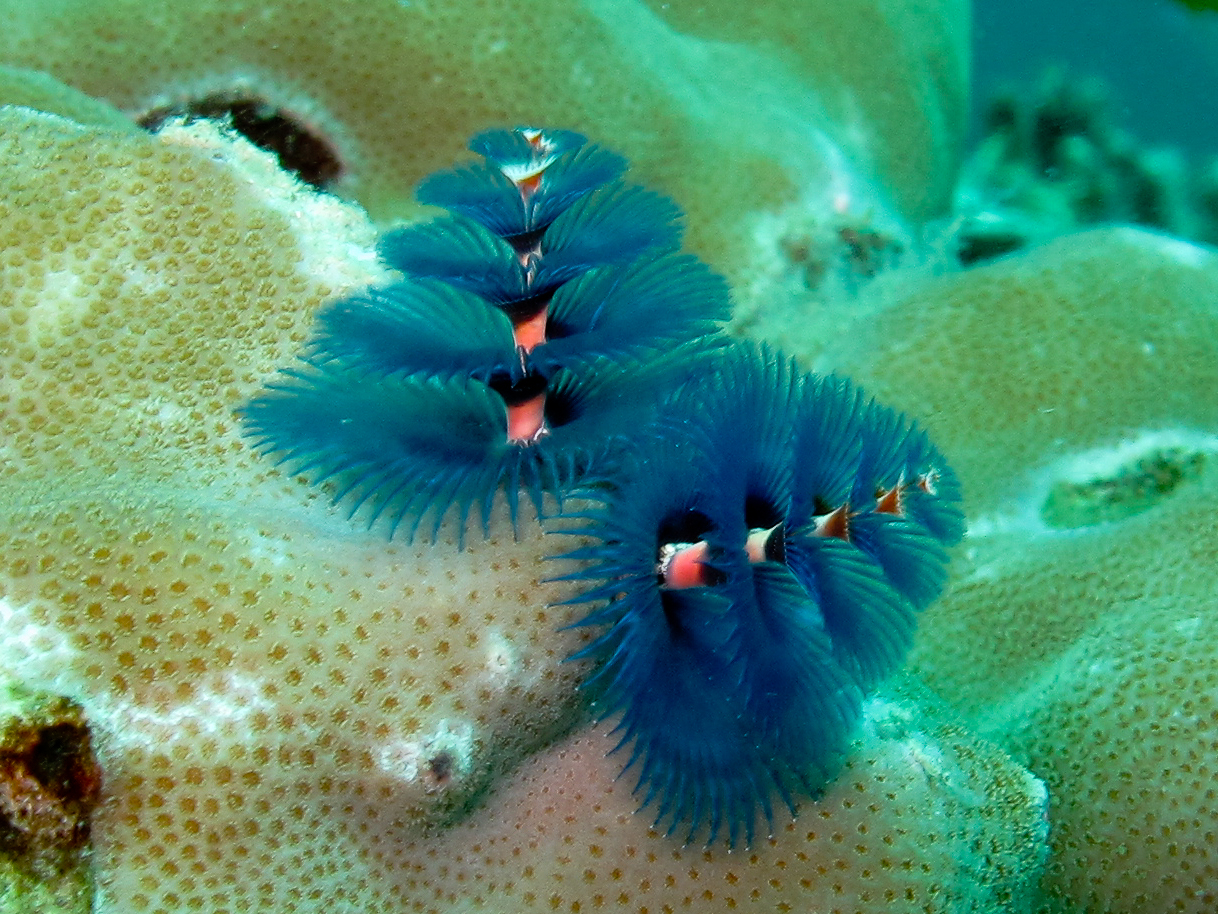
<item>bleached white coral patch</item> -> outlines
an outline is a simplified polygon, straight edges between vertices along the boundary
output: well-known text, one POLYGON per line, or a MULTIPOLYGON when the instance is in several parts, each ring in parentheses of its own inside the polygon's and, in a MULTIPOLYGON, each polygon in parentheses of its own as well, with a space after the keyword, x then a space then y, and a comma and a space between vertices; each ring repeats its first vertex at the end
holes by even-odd
POLYGON ((255 714, 273 712, 277 707, 264 696, 264 682, 261 678, 234 672, 228 672, 197 683, 192 699, 177 702, 167 696, 163 702, 158 702, 155 695, 139 702, 112 699, 104 694, 93 697, 87 710, 105 727, 109 750, 137 748, 152 751, 162 751, 176 744, 195 745, 201 737, 225 736, 227 741, 236 742, 253 739, 250 721, 255 714))
POLYGON ((56 691, 64 691, 64 676, 78 654, 66 636, 59 630, 37 623, 28 607, 15 606, 0 597, 0 631, 4 632, 0 640, 0 670, 30 687, 56 691))
POLYGON ((1212 250, 1170 235, 1155 233, 1129 227, 1124 227, 1117 230, 1121 236, 1130 243, 1144 245, 1153 249, 1164 256, 1182 265, 1199 269, 1213 269, 1216 259, 1212 250))
POLYGON ((512 673, 516 670, 519 664, 518 652, 512 642, 499 631, 488 632, 485 668, 487 678, 494 682, 507 684, 510 680, 512 673))
POLYGON ((380 266, 375 251, 376 230, 363 209, 329 194, 318 192, 280 167, 275 155, 254 145, 235 132, 207 119, 172 120, 159 130, 158 135, 163 142, 199 150, 235 172, 266 205, 286 218, 295 237, 300 255, 296 264, 311 282, 320 282, 340 289, 386 281, 390 274, 380 266))

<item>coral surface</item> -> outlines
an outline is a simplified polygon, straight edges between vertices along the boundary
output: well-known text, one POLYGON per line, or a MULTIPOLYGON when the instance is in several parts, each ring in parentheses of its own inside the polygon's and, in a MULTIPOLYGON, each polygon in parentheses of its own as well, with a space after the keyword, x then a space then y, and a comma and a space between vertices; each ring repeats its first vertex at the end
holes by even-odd
POLYGON ((1168 237, 1126 227, 1077 233, 989 265, 927 281, 897 279, 816 317, 821 323, 791 347, 817 367, 845 372, 883 400, 924 419, 961 474, 969 516, 988 514, 1009 503, 1033 475, 1051 463, 1097 447, 1114 445, 1145 430, 1183 428, 1212 432, 1218 425, 1218 310, 1218 265, 1213 251, 1168 237))
MULTIPOLYGON (((955 584, 924 617, 912 664, 951 710, 914 691, 880 693, 840 780, 748 851, 687 847, 648 830, 601 732, 587 731, 574 689, 587 670, 559 661, 589 642, 552 603, 574 594, 539 557, 565 548, 523 516, 518 540, 500 514, 489 538, 459 552, 450 527, 434 546, 390 543, 249 453, 233 412, 305 343, 322 303, 387 280, 374 256, 374 227, 362 212, 284 178, 272 159, 207 127, 167 120, 157 137, 102 127, 113 114, 29 73, 7 73, 4 99, 38 103, 95 125, 6 108, 0 115, 0 390, 0 667, 31 687, 78 702, 104 775, 91 830, 99 912, 206 911, 647 910, 733 903, 741 910, 1098 912, 1128 914, 1213 911, 1218 750, 1212 584, 1218 536, 1210 510, 1218 448, 1218 270, 1213 253, 1167 236, 1113 227, 1062 238, 979 268, 939 277, 886 269, 912 238, 900 220, 939 212, 951 186, 964 85, 962 3, 761 4, 587 3, 486 10, 473 4, 148 3, 5 2, 0 60, 44 69, 132 114, 201 99, 264 103, 332 145, 345 172, 332 185, 385 217, 413 212, 405 194, 485 125, 546 119, 611 143, 691 212, 692 243, 728 269, 772 260, 794 274, 786 298, 747 294, 751 329, 778 332, 809 367, 839 369, 925 424, 959 472, 971 522, 955 584), (851 296, 807 296, 827 268, 851 296)), ((13 804, 54 827, 50 802, 13 804)))
POLYGON ((926 614, 911 665, 979 731, 1007 748, 1049 785, 1052 852, 1042 902, 1051 911, 1153 912, 1213 910, 1218 873, 1213 777, 1218 768, 1218 646, 1212 580, 1218 549, 1213 513, 1218 421, 1218 254, 1185 242, 1132 228, 1108 228, 1072 235, 981 267, 914 286, 868 292, 855 315, 841 315, 834 346, 807 350, 821 364, 849 372, 885 398, 923 416, 959 468, 970 508, 969 534, 951 593, 926 614), (898 314, 918 315, 890 332, 898 314))
POLYGON ((575 736, 530 759, 491 799, 485 814, 413 847, 403 879, 408 910, 437 914, 461 908, 516 912, 608 910, 626 912, 697 910, 749 912, 976 912, 982 914, 1024 911, 1034 897, 1047 827, 1044 786, 994 748, 947 721, 952 715, 913 687, 868 701, 861 738, 846 768, 824 796, 749 850, 683 845, 647 827, 650 817, 634 813, 638 800, 617 775, 617 760, 604 754, 615 742, 598 731, 575 736))
POLYGON ((544 607, 571 590, 539 583, 546 571, 535 526, 516 543, 499 517, 486 544, 458 553, 450 530, 430 549, 390 546, 255 458, 240 437, 233 411, 304 340, 316 305, 345 286, 378 278, 370 229, 357 212, 284 179, 268 157, 204 129, 160 138, 96 131, 22 109, 6 109, 1 132, 4 160, 15 164, 3 192, 5 294, 0 347, 0 423, 2 429, 4 664, 29 683, 79 698, 95 727, 108 785, 93 831, 104 897, 124 911, 153 904, 139 887, 150 872, 166 873, 165 848, 182 848, 164 895, 188 899, 204 889, 187 860, 211 854, 245 868, 233 893, 260 892, 258 874, 275 866, 258 855, 236 859, 225 836, 262 832, 271 858, 301 852, 291 837, 317 830, 322 809, 338 811, 324 835, 342 834, 358 860, 359 835, 450 814, 499 767, 542 742, 572 712, 579 665, 557 666, 583 639, 556 631, 565 617, 544 607))

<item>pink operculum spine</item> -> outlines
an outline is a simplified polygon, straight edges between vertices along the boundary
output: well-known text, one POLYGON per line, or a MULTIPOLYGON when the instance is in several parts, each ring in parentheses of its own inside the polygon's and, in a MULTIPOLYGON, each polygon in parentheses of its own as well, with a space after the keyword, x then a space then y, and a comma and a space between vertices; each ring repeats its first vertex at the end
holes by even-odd
POLYGON ((507 438, 509 443, 524 446, 529 446, 534 444, 550 432, 545 420, 545 392, 543 391, 533 397, 520 403, 507 405, 507 438))
MULTIPOLYGON (((526 210, 541 187, 544 173, 557 157, 553 144, 541 130, 527 129, 521 131, 534 153, 534 157, 526 161, 500 165, 500 172, 516 186, 526 210)), ((508 443, 524 446, 533 445, 550 432, 545 419, 545 391, 521 403, 508 405, 508 443)), ((547 297, 536 307, 512 319, 514 341, 523 366, 525 356, 546 340, 549 301, 547 297)), ((530 284, 534 278, 540 261, 540 235, 529 234, 516 245, 516 254, 530 284)))
POLYGON ((750 530, 746 540, 745 551, 749 563, 756 564, 766 561, 771 553, 771 545, 775 536, 783 537, 782 523, 766 528, 755 528, 750 530))
MULTIPOLYGON (((710 547, 705 540, 665 544, 659 551, 656 572, 664 589, 677 590, 714 585, 717 579, 713 568, 706 562, 710 547)), ((875 512, 900 517, 905 517, 905 494, 913 487, 931 495, 937 494, 938 472, 933 468, 908 480, 903 472, 895 484, 887 488, 879 487, 876 492, 875 512)), ((831 510, 814 517, 813 536, 839 539, 849 542, 851 538, 851 519, 860 512, 853 511, 847 501, 831 510)), ((750 529, 743 548, 749 563, 756 564, 771 560, 775 538, 785 536, 783 524, 779 523, 770 527, 750 529)))
POLYGON ((702 540, 691 543, 670 543, 661 547, 656 570, 664 589, 677 590, 708 586, 714 583, 713 570, 706 561, 710 546, 702 540))
MULTIPOLYGON (((905 504, 906 494, 912 487, 932 496, 937 494, 938 471, 932 468, 910 479, 903 472, 895 484, 887 488, 877 487, 873 511, 898 517, 906 517, 905 504)), ((844 503, 828 512, 814 517, 814 535, 822 537, 828 537, 851 541, 851 519, 859 513, 852 510, 849 503, 844 503)))

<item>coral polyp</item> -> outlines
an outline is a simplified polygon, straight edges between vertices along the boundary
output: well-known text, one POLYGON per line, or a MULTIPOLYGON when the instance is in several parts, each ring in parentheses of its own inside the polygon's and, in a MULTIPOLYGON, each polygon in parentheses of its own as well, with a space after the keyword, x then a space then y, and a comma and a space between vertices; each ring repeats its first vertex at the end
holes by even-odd
POLYGON ((575 602, 603 603, 576 624, 603 629, 598 638, 576 656, 598 661, 587 686, 603 717, 618 715, 619 748, 630 747, 625 769, 634 771, 642 807, 655 807, 655 822, 686 839, 753 843, 759 816, 772 829, 774 797, 795 814, 797 793, 816 796, 839 767, 860 716, 862 697, 904 659, 918 613, 944 586, 947 547, 959 539, 963 528, 956 477, 922 432, 898 414, 867 400, 844 380, 801 376, 794 365, 764 347, 738 347, 719 354, 713 372, 676 392, 656 426, 640 442, 634 469, 573 531, 600 540, 564 556, 587 564, 567 577, 593 583, 575 602))

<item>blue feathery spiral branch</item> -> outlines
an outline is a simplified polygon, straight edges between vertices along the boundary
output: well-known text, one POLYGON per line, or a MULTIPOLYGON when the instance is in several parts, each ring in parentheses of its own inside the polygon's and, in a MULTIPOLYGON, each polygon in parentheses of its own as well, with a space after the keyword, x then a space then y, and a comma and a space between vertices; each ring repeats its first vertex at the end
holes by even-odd
POLYGON ((385 263, 404 275, 401 281, 356 292, 325 307, 301 364, 284 372, 242 410, 243 420, 255 447, 316 484, 332 480, 338 501, 412 538, 423 528, 434 538, 445 518, 455 512, 461 536, 474 509, 486 531, 496 497, 504 493, 515 525, 521 491, 543 516, 545 493, 560 499, 571 486, 610 478, 617 450, 697 359, 690 342, 710 337, 729 313, 726 283, 695 258, 679 254, 679 212, 671 200, 620 181, 626 162, 571 132, 518 129, 483 133, 470 144, 486 161, 433 175, 418 189, 420 201, 448 209, 451 216, 386 232, 378 247, 385 263))

